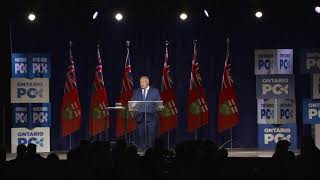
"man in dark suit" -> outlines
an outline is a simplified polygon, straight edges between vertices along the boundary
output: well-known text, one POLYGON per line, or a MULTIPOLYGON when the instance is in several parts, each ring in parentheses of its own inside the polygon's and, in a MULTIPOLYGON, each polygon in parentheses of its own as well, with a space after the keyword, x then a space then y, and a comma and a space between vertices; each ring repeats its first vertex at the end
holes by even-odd
MULTIPOLYGON (((137 104, 136 107, 137 111, 135 117, 137 125, 137 142, 138 146, 145 150, 146 148, 150 148, 153 145, 157 135, 158 114, 157 111, 157 103, 140 103, 142 104, 137 104), (145 142, 145 132, 146 130, 146 138, 147 142, 145 142), (146 119, 146 124, 145 123, 145 117, 146 119), (146 128, 145 130, 145 124, 146 128), (145 113, 146 110, 146 115, 145 113)), ((160 101, 160 94, 158 89, 149 86, 149 78, 146 76, 142 76, 140 79, 140 88, 136 89, 134 92, 132 99, 134 101, 160 101)))

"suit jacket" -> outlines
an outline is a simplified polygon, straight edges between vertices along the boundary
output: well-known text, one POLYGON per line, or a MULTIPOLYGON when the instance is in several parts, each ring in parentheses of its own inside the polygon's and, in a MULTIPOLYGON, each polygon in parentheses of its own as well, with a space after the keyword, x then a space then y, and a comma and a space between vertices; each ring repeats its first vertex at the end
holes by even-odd
MULTIPOLYGON (((159 90, 155 88, 150 87, 147 93, 146 99, 145 100, 143 99, 142 90, 141 88, 138 88, 134 90, 133 96, 131 100, 134 101, 159 101, 161 100, 159 90)), ((157 104, 155 103, 146 103, 146 112, 149 113, 154 113, 156 114, 157 109, 156 111, 157 104)), ((141 104, 137 106, 138 112, 145 112, 145 105, 143 104, 141 104)))

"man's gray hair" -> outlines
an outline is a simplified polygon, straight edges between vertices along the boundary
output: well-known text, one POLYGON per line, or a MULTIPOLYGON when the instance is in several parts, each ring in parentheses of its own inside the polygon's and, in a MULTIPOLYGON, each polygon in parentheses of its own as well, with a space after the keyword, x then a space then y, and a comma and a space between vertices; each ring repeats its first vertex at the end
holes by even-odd
POLYGON ((149 82, 149 77, 144 75, 145 76, 141 76, 140 79, 147 79, 149 82))

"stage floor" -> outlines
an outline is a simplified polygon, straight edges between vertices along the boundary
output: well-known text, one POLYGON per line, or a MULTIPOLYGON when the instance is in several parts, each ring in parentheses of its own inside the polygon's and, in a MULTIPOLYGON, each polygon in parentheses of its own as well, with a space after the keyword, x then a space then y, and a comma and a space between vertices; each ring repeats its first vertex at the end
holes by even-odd
MULTIPOLYGON (((238 148, 229 149, 227 148, 228 153, 228 157, 272 157, 272 155, 274 151, 272 150, 265 150, 247 149, 236 149, 238 148)), ((63 160, 67 159, 67 151, 52 151, 52 152, 57 154, 61 160, 63 160)), ((15 158, 16 156, 16 154, 12 153, 8 153, 7 156, 7 160, 11 160, 15 158)), ((49 153, 40 153, 42 157, 46 158, 49 153)), ((299 153, 299 151, 295 151, 295 154, 298 155, 299 153)), ((140 155, 144 155, 144 152, 139 152, 140 155)))

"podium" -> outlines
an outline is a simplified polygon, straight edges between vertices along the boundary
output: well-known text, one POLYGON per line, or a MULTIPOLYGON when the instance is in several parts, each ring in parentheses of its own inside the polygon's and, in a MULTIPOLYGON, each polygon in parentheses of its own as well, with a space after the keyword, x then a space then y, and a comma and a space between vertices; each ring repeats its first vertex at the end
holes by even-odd
POLYGON ((163 103, 163 101, 128 101, 128 111, 133 112, 135 116, 137 112, 143 112, 144 114, 144 145, 146 148, 148 140, 147 133, 147 113, 151 113, 147 111, 151 111, 152 113, 156 113, 164 108, 163 103))

